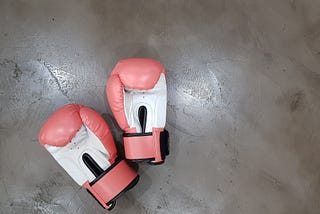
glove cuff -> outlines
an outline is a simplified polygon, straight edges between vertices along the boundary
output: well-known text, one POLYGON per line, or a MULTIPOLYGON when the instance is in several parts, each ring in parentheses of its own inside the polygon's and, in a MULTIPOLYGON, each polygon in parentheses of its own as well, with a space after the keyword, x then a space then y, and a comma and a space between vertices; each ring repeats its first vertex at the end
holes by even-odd
POLYGON ((114 207, 116 203, 116 199, 129 190, 135 186, 139 179, 139 175, 123 160, 118 160, 107 169, 103 173, 90 183, 88 181, 83 185, 88 191, 104 208, 110 210, 114 207))
POLYGON ((152 132, 144 133, 124 133, 123 137, 124 141, 124 147, 126 159, 130 161, 139 162, 143 161, 148 162, 152 164, 160 164, 164 162, 166 156, 169 155, 169 135, 168 131, 161 128, 152 128, 152 132))

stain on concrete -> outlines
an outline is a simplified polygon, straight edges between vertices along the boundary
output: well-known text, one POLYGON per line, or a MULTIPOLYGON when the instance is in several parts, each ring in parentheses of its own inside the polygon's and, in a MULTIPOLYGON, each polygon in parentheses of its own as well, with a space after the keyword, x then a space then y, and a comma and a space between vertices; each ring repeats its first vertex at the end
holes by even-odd
MULTIPOLYGON (((12 79, 13 77, 16 81, 20 82, 22 74, 22 72, 20 68, 16 62, 12 60, 6 59, 1 63, 0 62, 0 67, 5 66, 10 67, 8 68, 12 70, 12 79)), ((0 68, 1 70, 6 68, 0 68)))
POLYGON ((291 89, 283 95, 278 98, 276 102, 280 104, 281 105, 285 105, 290 112, 294 113, 298 111, 303 111, 307 106, 307 100, 306 95, 304 91, 300 89, 291 89))
POLYGON ((268 52, 266 52, 265 51, 264 56, 268 64, 272 63, 273 59, 272 54, 268 52))
POLYGON ((286 187, 285 186, 282 182, 279 181, 279 179, 269 173, 265 171, 261 171, 259 174, 264 181, 273 188, 279 191, 285 191, 286 187))
POLYGON ((296 0, 290 0, 290 5, 293 11, 296 11, 297 9, 296 0))
POLYGON ((290 104, 290 110, 293 112, 299 110, 297 109, 302 109, 304 104, 303 102, 306 100, 304 100, 305 98, 305 93, 304 95, 303 91, 298 91, 296 92, 291 95, 290 96, 289 100, 290 104))
POLYGON ((308 88, 310 93, 312 93, 312 95, 320 98, 320 96, 318 92, 320 89, 320 73, 316 70, 312 69, 307 65, 299 61, 295 58, 290 58, 290 60, 292 63, 298 70, 301 74, 303 78, 304 81, 306 81, 307 87, 308 88))

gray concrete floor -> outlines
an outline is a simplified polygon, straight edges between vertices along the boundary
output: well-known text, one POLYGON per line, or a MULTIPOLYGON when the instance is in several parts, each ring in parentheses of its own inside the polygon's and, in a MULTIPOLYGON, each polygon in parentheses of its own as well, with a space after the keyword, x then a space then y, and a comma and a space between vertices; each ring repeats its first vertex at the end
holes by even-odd
POLYGON ((115 138, 120 143, 120 131, 112 119, 105 95, 105 83, 115 63, 120 59, 130 57, 149 57, 159 59, 167 69, 168 79, 168 106, 167 127, 171 135, 171 154, 164 165, 158 166, 140 165, 139 170, 141 177, 140 183, 120 200, 112 213, 217 213, 221 214, 290 213, 320 213, 320 207, 320 102, 320 1, 310 0, 279 0, 149 1, 35 1, 10 1, 0 0, 0 184, 0 213, 106 213, 85 190, 79 188, 56 162, 38 143, 37 136, 39 129, 49 115, 65 103, 79 103, 93 107, 108 120, 115 138))

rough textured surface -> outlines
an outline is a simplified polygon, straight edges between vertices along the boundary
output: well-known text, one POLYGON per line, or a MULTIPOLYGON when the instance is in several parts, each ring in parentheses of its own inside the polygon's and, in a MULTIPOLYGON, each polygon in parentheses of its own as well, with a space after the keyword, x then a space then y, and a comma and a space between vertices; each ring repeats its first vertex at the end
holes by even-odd
POLYGON ((0 1, 0 213, 106 213, 85 190, 79 188, 55 161, 38 143, 37 134, 44 121, 57 108, 67 103, 79 103, 93 107, 108 121, 116 139, 120 142, 120 131, 112 118, 105 96, 105 83, 115 63, 120 59, 128 57, 149 57, 159 59, 167 69, 168 79, 168 108, 167 127, 171 135, 171 154, 164 165, 158 166, 140 165, 139 170, 141 177, 140 183, 120 200, 112 213, 241 213, 245 214, 266 213, 302 213, 317 214, 320 209, 320 134, 317 130, 320 126, 320 1, 308 0, 264 0, 164 1, 60 1, 23 1, 0 1))

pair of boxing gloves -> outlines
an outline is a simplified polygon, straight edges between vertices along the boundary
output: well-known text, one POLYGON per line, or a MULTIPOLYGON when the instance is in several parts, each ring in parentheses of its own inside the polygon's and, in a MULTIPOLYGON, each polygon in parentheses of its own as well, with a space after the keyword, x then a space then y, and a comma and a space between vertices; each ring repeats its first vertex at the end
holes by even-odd
MULTIPOLYGON (((117 156, 117 152, 111 132, 105 120, 96 112, 92 109, 78 104, 68 104, 57 110, 45 123, 42 127, 39 134, 39 141, 45 148, 78 184, 86 189, 104 208, 111 210, 115 205, 117 198, 130 189, 138 182, 139 176, 124 160, 117 156)), ((123 140, 126 160, 136 162, 145 161, 151 164, 159 164, 164 162, 165 158, 169 153, 168 132, 164 129, 166 120, 167 93, 165 71, 160 62, 152 59, 134 58, 119 61, 112 72, 107 84, 106 90, 107 98, 113 114, 120 128, 124 131, 123 140)))

